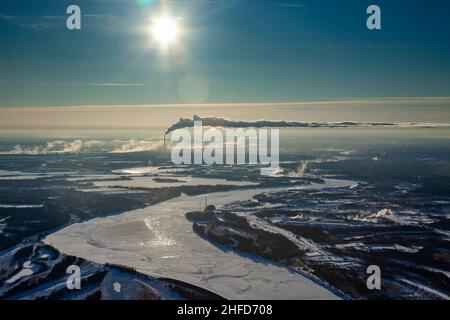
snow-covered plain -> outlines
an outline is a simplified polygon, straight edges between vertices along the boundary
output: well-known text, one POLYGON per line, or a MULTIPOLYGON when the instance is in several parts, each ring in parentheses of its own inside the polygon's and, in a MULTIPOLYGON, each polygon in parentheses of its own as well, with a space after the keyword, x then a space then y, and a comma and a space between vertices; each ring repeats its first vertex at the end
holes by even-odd
MULTIPOLYGON (((132 267, 142 273, 181 280, 210 290, 230 299, 339 299, 336 295, 309 279, 282 267, 258 258, 239 254, 225 249, 221 249, 196 235, 192 229, 192 225, 185 217, 185 213, 201 209, 206 196, 183 196, 155 205, 114 216, 95 219, 82 223, 74 224, 46 237, 45 242, 55 247, 64 253, 78 256, 97 263, 111 263, 132 267)), ((274 189, 250 189, 208 194, 208 203, 219 207, 237 201, 247 200, 260 193, 274 191, 274 189)), ((318 189, 351 186, 355 181, 327 180, 325 184, 316 184, 306 185, 298 188, 318 189)))

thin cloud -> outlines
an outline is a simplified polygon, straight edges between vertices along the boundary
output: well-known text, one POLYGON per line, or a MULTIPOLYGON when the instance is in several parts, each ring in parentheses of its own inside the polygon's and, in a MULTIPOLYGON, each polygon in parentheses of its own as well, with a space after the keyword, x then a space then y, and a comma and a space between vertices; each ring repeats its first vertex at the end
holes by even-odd
MULTIPOLYGON (((68 17, 63 15, 48 15, 32 17, 26 16, 12 15, 8 14, 0 13, 0 24, 15 26, 26 29, 37 30, 45 30, 52 29, 66 25, 62 22, 68 17)), ((105 14, 98 14, 89 13, 81 15, 85 18, 93 19, 112 18, 118 18, 117 16, 105 14)))
POLYGON ((0 20, 13 20, 18 18, 15 16, 3 14, 0 13, 0 20))
POLYGON ((95 83, 93 84, 88 84, 88 86, 98 86, 113 87, 117 86, 120 87, 137 86, 146 86, 146 84, 132 83, 95 83))
POLYGON ((298 3, 277 3, 277 7, 278 6, 289 8, 303 8, 306 7, 302 4, 298 3))
POLYGON ((140 87, 147 86, 147 84, 141 83, 71 83, 73 84, 67 83, 28 83, 24 85, 34 86, 55 87, 140 87))
POLYGON ((45 16, 31 17, 23 16, 11 15, 0 13, 0 24, 4 24, 9 25, 16 26, 27 29, 35 30, 39 31, 40 30, 46 30, 50 29, 55 28, 60 24, 53 20, 56 20, 56 16, 45 16))

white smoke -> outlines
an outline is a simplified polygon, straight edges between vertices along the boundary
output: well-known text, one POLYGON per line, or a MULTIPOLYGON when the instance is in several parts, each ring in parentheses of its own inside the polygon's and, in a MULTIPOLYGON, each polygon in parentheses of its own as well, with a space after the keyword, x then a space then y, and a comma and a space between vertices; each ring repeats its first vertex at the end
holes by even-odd
POLYGON ((309 128, 391 128, 450 128, 450 123, 415 123, 373 122, 349 121, 330 122, 316 121, 305 122, 281 120, 275 121, 271 120, 239 121, 222 118, 213 117, 211 118, 194 115, 192 119, 188 119, 182 118, 167 129, 166 135, 178 129, 185 128, 190 128, 194 127, 196 121, 202 121, 203 126, 230 128, 245 128, 249 127, 256 128, 309 128))
POLYGON ((296 170, 294 171, 289 172, 288 176, 291 177, 304 177, 308 169, 310 162, 309 160, 304 160, 300 161, 298 166, 296 170))
POLYGON ((155 150, 165 145, 160 139, 160 141, 144 140, 114 141, 111 147, 111 142, 105 141, 90 140, 84 141, 79 139, 71 141, 62 141, 58 140, 47 142, 46 144, 34 146, 24 146, 19 144, 14 146, 11 150, 0 151, 0 155, 34 155, 57 154, 73 154, 92 151, 107 151, 110 153, 127 153, 148 151, 155 150))
POLYGON ((117 147, 109 153, 128 153, 139 152, 156 150, 164 145, 163 141, 140 140, 131 140, 117 147))
MULTIPOLYGON (((24 147, 19 144, 15 146, 10 150, 0 152, 0 154, 7 155, 18 155, 22 154, 27 155, 52 154, 78 153, 86 146, 86 143, 81 140, 75 140, 70 142, 62 141, 54 141, 48 142, 44 145, 28 147, 24 147)), ((89 141, 88 145, 91 143, 89 141)))

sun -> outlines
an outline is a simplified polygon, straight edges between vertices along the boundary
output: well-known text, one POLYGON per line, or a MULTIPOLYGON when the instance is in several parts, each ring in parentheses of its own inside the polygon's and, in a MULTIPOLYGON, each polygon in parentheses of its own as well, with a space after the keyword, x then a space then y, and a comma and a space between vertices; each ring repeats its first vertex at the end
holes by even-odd
POLYGON ((164 46, 174 42, 178 38, 179 31, 176 20, 167 16, 161 16, 163 17, 156 18, 152 20, 151 33, 156 42, 164 46))

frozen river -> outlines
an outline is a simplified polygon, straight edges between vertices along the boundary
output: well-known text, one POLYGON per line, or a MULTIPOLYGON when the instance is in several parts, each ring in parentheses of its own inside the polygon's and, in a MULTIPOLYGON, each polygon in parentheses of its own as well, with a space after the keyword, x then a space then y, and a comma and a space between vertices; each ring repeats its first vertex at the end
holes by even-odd
MULTIPOLYGON (((196 235, 192 229, 192 224, 184 218, 186 212, 198 210, 205 196, 182 196, 159 204, 113 216, 95 219, 71 225, 47 237, 45 242, 57 248, 62 252, 84 258, 93 262, 117 264, 135 268, 139 272, 151 275, 172 278, 191 283, 215 292, 229 299, 339 299, 333 293, 307 278, 258 258, 251 258, 228 251, 224 251, 196 235)), ((260 193, 274 191, 274 189, 251 189, 208 194, 208 203, 219 207, 237 201, 247 200, 260 193)), ((350 186, 354 181, 336 180, 328 179, 325 184, 315 184, 298 187, 299 188, 317 189, 350 186)))

